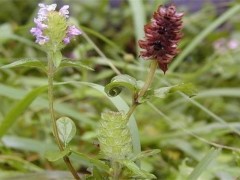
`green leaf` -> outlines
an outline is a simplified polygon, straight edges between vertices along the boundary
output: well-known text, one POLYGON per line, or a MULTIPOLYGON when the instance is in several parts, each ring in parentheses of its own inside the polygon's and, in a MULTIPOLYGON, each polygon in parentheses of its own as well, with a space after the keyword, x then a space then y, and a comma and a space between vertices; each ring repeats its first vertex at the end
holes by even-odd
MULTIPOLYGON (((15 136, 11 136, 5 135, 5 136, 1 138, 2 142, 3 142, 4 146, 14 149, 25 151, 28 151, 37 153, 41 155, 42 156, 47 151, 51 151, 56 150, 54 151, 58 150, 58 147, 54 144, 49 142, 49 143, 31 138, 27 138, 15 136)), ((0 142, 0 147, 2 147, 2 145, 0 142)))
POLYGON ((61 159, 66 156, 69 155, 70 151, 71 152, 69 148, 64 149, 66 150, 61 151, 57 150, 59 151, 47 151, 44 155, 47 160, 51 162, 57 161, 57 160, 61 159))
MULTIPOLYGON (((96 127, 96 122, 85 115, 80 113, 75 109, 74 109, 66 103, 59 103, 55 104, 55 109, 57 113, 63 114, 76 120, 77 120, 83 124, 84 124, 88 125, 92 127, 96 127)), ((21 100, 22 98, 23 97, 27 95, 26 90, 23 90, 18 88, 0 84, 0 96, 3 96, 13 100, 21 100)), ((38 97, 33 103, 31 106, 33 107, 37 107, 46 109, 50 108, 48 106, 48 101, 47 99, 42 97, 38 97)), ((81 83, 74 81, 76 82, 62 83, 54 83, 54 86, 58 86, 66 84, 77 83, 81 83)), ((47 91, 47 87, 46 85, 46 89, 47 91)))
POLYGON ((118 163, 120 163, 124 165, 126 167, 136 175, 142 177, 140 178, 149 179, 156 179, 156 177, 152 174, 149 173, 145 171, 140 169, 135 163, 129 160, 123 160, 118 163))
POLYGON ((138 88, 138 84, 136 79, 126 74, 122 74, 124 75, 118 75, 113 78, 112 79, 110 83, 106 85, 105 90, 105 91, 110 97, 114 97, 121 93, 123 87, 127 88, 132 91, 135 92, 138 88))
MULTIPOLYGON (((128 2, 130 6, 132 13, 134 26, 135 36, 136 42, 144 37, 144 26, 146 23, 146 15, 144 7, 144 0, 137 0, 139 1, 133 0, 128 0, 128 2)), ((139 48, 138 43, 136 43, 136 49, 139 53, 140 50, 140 46, 139 48)))
POLYGON ((72 139, 75 136, 76 132, 76 128, 75 124, 70 118, 66 117, 62 117, 60 118, 56 121, 59 135, 59 137, 64 144, 66 147, 67 145, 72 139))
POLYGON ((109 170, 109 166, 107 165, 103 162, 97 159, 91 158, 84 154, 71 149, 71 152, 75 154, 81 159, 84 161, 86 161, 93 166, 96 166, 98 169, 103 170, 106 172, 110 171, 109 170))
POLYGON ((154 90, 154 94, 153 96, 160 98, 164 98, 171 93, 178 92, 176 91, 180 91, 191 97, 195 95, 196 94, 196 90, 193 85, 194 84, 188 83, 182 83, 182 84, 166 87, 161 88, 154 90))
POLYGON ((14 123, 17 119, 27 108, 32 102, 36 97, 46 90, 48 86, 43 86, 38 88, 37 88, 31 91, 23 98, 12 107, 6 115, 4 119, 1 121, 0 128, 0 137, 2 137, 9 129, 14 123))
POLYGON ((40 60, 34 59, 21 59, 16 61, 15 61, 11 63, 0 67, 2 69, 12 68, 19 67, 32 67, 42 69, 42 70, 46 70, 46 69, 44 65, 40 60))
POLYGON ((138 160, 136 159, 141 159, 146 157, 155 155, 156 154, 160 153, 160 149, 152 149, 154 150, 149 150, 143 151, 134 157, 132 160, 133 161, 138 160))
POLYGON ((189 180, 194 180, 198 179, 198 178, 201 174, 202 173, 207 169, 209 164, 214 160, 217 158, 221 151, 221 149, 216 149, 212 148, 204 157, 198 164, 189 176, 188 179, 189 180))
POLYGON ((62 53, 59 51, 52 53, 53 63, 56 68, 58 68, 60 66, 62 59, 62 53))
POLYGON ((106 173, 101 172, 103 171, 99 171, 99 169, 94 166, 92 171, 92 175, 86 177, 86 180, 106 180, 110 179, 108 178, 108 174, 106 173))
POLYGON ((13 33, 10 23, 5 23, 1 25, 0 28, 1 35, 0 38, 0 42, 4 42, 9 39, 9 38, 13 33))
POLYGON ((72 67, 81 68, 93 71, 95 70, 90 67, 86 65, 85 65, 78 61, 76 63, 74 60, 70 59, 64 59, 60 65, 59 67, 61 68, 68 67, 72 67))

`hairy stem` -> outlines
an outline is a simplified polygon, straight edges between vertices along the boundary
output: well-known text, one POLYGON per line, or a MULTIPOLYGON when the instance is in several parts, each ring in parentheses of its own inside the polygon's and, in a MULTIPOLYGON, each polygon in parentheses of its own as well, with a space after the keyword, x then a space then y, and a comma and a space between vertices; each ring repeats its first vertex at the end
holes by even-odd
MULTIPOLYGON (((53 59, 50 57, 49 56, 48 63, 48 93, 49 105, 49 109, 52 123, 53 133, 53 134, 55 138, 60 151, 63 151, 64 149, 64 147, 59 137, 56 121, 55 116, 53 104, 54 99, 53 92, 53 86, 54 70, 53 59)), ((66 156, 63 158, 65 163, 72 174, 76 180, 80 180, 80 178, 76 171, 72 165, 69 158, 66 156)))

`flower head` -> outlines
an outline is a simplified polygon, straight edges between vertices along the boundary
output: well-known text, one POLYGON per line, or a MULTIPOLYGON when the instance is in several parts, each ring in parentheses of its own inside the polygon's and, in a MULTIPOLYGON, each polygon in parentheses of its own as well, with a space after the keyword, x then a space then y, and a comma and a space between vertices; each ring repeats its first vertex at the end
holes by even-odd
POLYGON ((57 5, 55 4, 48 5, 42 4, 40 2, 39 6, 40 8, 37 14, 37 18, 34 18, 35 27, 33 27, 30 31, 36 38, 36 43, 47 46, 48 47, 52 47, 55 49, 61 49, 64 45, 69 43, 71 39, 72 39, 76 36, 81 34, 81 32, 77 27, 72 25, 68 25, 67 20, 69 17, 69 10, 68 12, 69 7, 68 5, 64 5, 57 13, 56 9, 57 5))
POLYGON ((139 40, 139 46, 144 50, 140 51, 140 56, 146 59, 152 59, 157 61, 160 68, 164 73, 168 70, 168 65, 176 54, 180 51, 177 47, 178 43, 182 36, 181 32, 182 28, 182 20, 183 13, 177 13, 174 4, 166 8, 162 6, 159 6, 156 12, 154 12, 153 16, 150 23, 144 26, 145 36, 145 40, 139 40))

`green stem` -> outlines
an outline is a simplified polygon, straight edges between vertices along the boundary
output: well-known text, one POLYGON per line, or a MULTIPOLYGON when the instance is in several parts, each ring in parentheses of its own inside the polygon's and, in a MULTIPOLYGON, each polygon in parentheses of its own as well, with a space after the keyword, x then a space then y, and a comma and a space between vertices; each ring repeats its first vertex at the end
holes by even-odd
POLYGON ((121 172, 121 168, 119 163, 115 161, 112 161, 112 165, 111 165, 113 169, 113 180, 118 180, 121 178, 119 177, 121 172))
POLYGON ((154 77, 154 75, 156 71, 158 64, 156 60, 153 60, 151 63, 147 78, 146 79, 146 80, 142 88, 139 92, 136 98, 135 97, 134 95, 133 99, 133 101, 132 105, 129 110, 126 116, 128 116, 125 118, 129 119, 138 105, 139 105, 139 98, 143 97, 149 88, 153 81, 154 77))
POLYGON ((131 107, 130 107, 128 112, 126 116, 126 119, 129 120, 134 111, 138 105, 138 103, 134 102, 133 103, 131 107))
POLYGON ((156 60, 152 60, 149 71, 148 75, 143 87, 142 88, 138 94, 138 99, 143 96, 144 96, 146 92, 150 86, 153 80, 155 72, 157 68, 158 64, 156 60))
MULTIPOLYGON (((50 55, 50 57, 48 59, 48 94, 49 104, 49 108, 52 124, 53 130, 53 134, 56 140, 58 146, 61 152, 62 151, 64 150, 64 147, 62 143, 61 142, 58 131, 56 122, 54 110, 53 103, 54 99, 53 92, 53 87, 54 69, 53 60, 50 55)), ((76 171, 72 165, 69 158, 66 156, 63 158, 65 163, 72 174, 76 180, 80 180, 80 178, 76 171)))

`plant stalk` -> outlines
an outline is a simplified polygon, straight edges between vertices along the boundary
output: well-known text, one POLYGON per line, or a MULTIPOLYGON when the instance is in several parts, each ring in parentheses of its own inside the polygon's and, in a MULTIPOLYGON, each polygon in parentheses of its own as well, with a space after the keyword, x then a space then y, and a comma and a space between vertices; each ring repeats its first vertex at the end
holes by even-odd
MULTIPOLYGON (((53 87, 54 69, 53 60, 50 56, 48 59, 48 91, 49 107, 50 115, 52 123, 53 133, 54 136, 60 151, 63 151, 64 149, 64 147, 60 139, 57 127, 54 110, 53 104, 54 98, 53 91, 53 87)), ((72 165, 70 161, 69 157, 65 156, 63 159, 68 168, 76 180, 80 180, 81 179, 77 173, 77 172, 72 165)))
POLYGON ((158 64, 156 60, 153 60, 150 65, 150 67, 148 75, 143 87, 142 88, 139 92, 138 95, 138 99, 143 96, 144 96, 148 89, 152 83, 154 78, 154 75, 156 71, 158 64))
POLYGON ((139 105, 139 98, 143 97, 149 88, 153 81, 154 77, 154 75, 156 71, 158 64, 156 60, 153 60, 150 65, 150 69, 149 70, 148 75, 144 84, 142 88, 139 92, 136 98, 135 99, 135 95, 133 98, 133 102, 132 105, 129 110, 126 116, 127 119, 129 119, 138 105, 139 105))
POLYGON ((113 175, 113 180, 118 180, 121 178, 119 177, 121 172, 121 168, 118 162, 114 161, 112 161, 113 175))

